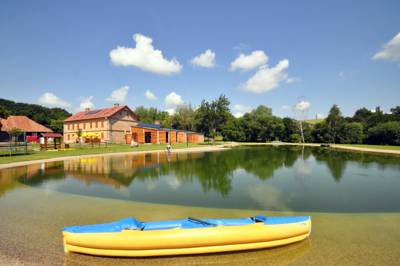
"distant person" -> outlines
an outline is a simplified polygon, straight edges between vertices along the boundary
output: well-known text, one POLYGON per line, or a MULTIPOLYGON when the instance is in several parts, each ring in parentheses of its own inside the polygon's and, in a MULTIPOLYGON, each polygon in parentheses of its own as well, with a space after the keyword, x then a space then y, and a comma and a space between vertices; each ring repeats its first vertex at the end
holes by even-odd
POLYGON ((168 142, 166 149, 167 149, 167 152, 168 154, 171 153, 171 146, 168 142))
POLYGON ((131 145, 130 143, 131 147, 138 147, 138 143, 136 142, 137 141, 131 140, 131 145))

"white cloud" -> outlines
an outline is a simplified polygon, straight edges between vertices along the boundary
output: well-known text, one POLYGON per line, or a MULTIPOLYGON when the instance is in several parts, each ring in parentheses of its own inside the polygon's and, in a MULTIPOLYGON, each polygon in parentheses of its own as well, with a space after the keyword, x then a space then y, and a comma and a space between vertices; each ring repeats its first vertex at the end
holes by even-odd
POLYGON ((166 96, 164 101, 165 103, 167 113, 168 112, 171 114, 175 113, 176 109, 181 106, 184 105, 184 101, 183 101, 182 97, 174 92, 172 92, 166 96))
POLYGON ((46 92, 38 98, 38 103, 49 107, 56 107, 67 108, 71 107, 71 104, 59 98, 59 97, 52 93, 48 92, 46 92))
POLYGON ((141 34, 134 34, 133 38, 137 45, 134 48, 118 46, 117 48, 110 51, 111 62, 116 65, 121 66, 131 66, 139 68, 145 71, 163 75, 169 75, 178 73, 181 71, 182 67, 178 61, 174 58, 170 60, 166 59, 163 55, 161 50, 154 49, 152 43, 152 39, 141 34))
POLYGON ((288 75, 285 71, 289 66, 289 60, 285 59, 279 62, 275 67, 269 68, 265 65, 261 66, 258 70, 246 83, 241 86, 243 90, 255 93, 262 93, 267 92, 278 86, 280 82, 288 80, 288 75))
POLYGON ((81 97, 80 100, 80 110, 91 109, 95 108, 94 107, 94 105, 92 101, 93 101, 94 96, 90 96, 88 97, 81 97))
POLYGON ((303 101, 298 102, 295 106, 295 109, 299 111, 305 111, 309 109, 311 105, 310 102, 302 100, 303 101))
POLYGON ((172 108, 168 108, 164 110, 170 114, 168 115, 174 115, 176 111, 176 110, 172 108))
POLYGON ((324 117, 322 114, 318 113, 316 115, 316 119, 323 119, 324 117))
POLYGON ((400 61, 400 31, 396 36, 392 38, 389 42, 384 45, 382 50, 376 53, 372 58, 372 59, 377 60, 383 60, 400 61))
POLYGON ((190 62, 191 64, 202 67, 207 68, 211 68, 215 67, 216 64, 215 59, 216 54, 212 51, 209 49, 208 48, 205 52, 193 58, 190 62))
POLYGON ((118 103, 124 102, 125 101, 129 90, 129 86, 123 86, 119 88, 113 91, 112 91, 111 95, 105 100, 118 103))
POLYGON ((252 108, 250 106, 246 106, 241 104, 235 104, 233 107, 234 110, 233 115, 237 118, 241 117, 246 113, 250 111, 251 111, 252 108))
POLYGON ((153 101, 157 100, 157 98, 155 94, 149 90, 146 90, 145 95, 145 97, 149 100, 153 101))
POLYGON ((230 68, 231 71, 238 70, 247 71, 266 64, 268 60, 268 56, 262 51, 258 50, 259 51, 254 51, 250 54, 246 55, 242 53, 231 63, 230 68))
POLYGON ((286 83, 291 84, 299 81, 301 79, 294 77, 290 77, 286 79, 286 83))
POLYGON ((290 110, 292 108, 290 106, 286 105, 282 105, 281 108, 286 111, 290 110))

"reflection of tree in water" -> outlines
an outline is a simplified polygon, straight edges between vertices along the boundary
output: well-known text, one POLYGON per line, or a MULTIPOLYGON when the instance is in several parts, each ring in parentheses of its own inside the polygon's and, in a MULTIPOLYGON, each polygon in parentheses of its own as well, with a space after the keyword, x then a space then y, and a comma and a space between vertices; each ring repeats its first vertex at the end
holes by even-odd
POLYGON ((359 152, 354 152, 339 150, 330 149, 312 148, 312 153, 317 161, 325 163, 334 179, 339 182, 343 176, 346 168, 347 163, 358 163, 361 167, 366 168, 373 164, 377 164, 381 170, 388 168, 392 168, 396 170, 400 170, 400 160, 398 156, 389 156, 378 154, 363 153, 359 152))
POLYGON ((338 152, 331 149, 315 149, 313 153, 316 160, 316 161, 323 162, 325 163, 330 172, 330 173, 337 182, 339 182, 343 175, 346 167, 347 161, 344 154, 338 153, 338 152))
POLYGON ((241 169, 256 176, 261 180, 266 180, 273 176, 276 170, 285 167, 290 168, 294 166, 297 159, 301 158, 305 160, 311 156, 315 157, 316 161, 326 164, 333 178, 338 182, 343 177, 347 163, 358 163, 365 168, 376 163, 381 170, 390 167, 400 171, 400 162, 399 157, 349 152, 327 149, 293 146, 281 146, 279 147, 262 147, 240 148, 219 152, 195 153, 173 153, 168 156, 165 152, 122 156, 114 157, 110 156, 73 160, 46 164, 44 169, 39 165, 33 165, 6 171, 0 171, 0 197, 6 190, 14 188, 17 180, 29 185, 41 185, 44 181, 62 179, 68 176, 84 182, 88 187, 93 183, 98 183, 116 188, 130 186, 135 179, 143 181, 150 180, 156 181, 161 177, 174 176, 181 184, 199 182, 205 192, 213 190, 225 196, 230 193, 235 170, 241 169))

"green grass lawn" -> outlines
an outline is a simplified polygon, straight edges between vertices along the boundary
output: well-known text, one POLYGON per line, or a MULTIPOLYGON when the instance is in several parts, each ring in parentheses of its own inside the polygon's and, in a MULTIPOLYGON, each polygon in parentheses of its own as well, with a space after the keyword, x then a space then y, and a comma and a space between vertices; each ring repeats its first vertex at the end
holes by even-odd
MULTIPOLYGON (((55 151, 31 151, 31 153, 26 155, 0 156, 0 164, 3 164, 15 162, 36 160, 70 156, 87 155, 91 154, 112 153, 122 152, 139 151, 166 150, 166 144, 148 144, 140 145, 137 147, 130 147, 130 145, 122 144, 110 144, 107 146, 93 146, 95 147, 87 146, 81 146, 83 147, 75 146, 71 147, 71 149, 55 151)), ((178 149, 185 148, 188 146, 184 143, 179 144, 173 144, 171 149, 178 149)), ((200 147, 205 145, 195 144, 189 144, 189 147, 200 147)))
POLYGON ((338 144, 336 145, 352 147, 363 148, 375 149, 388 150, 400 150, 400 146, 381 145, 376 145, 360 144, 338 144))

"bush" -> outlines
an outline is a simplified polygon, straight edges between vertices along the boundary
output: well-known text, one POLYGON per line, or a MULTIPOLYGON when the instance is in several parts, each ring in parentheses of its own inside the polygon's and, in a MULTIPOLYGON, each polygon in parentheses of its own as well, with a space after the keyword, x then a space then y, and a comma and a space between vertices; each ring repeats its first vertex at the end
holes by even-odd
POLYGON ((295 134, 291 134, 290 137, 290 142, 298 143, 302 142, 301 137, 301 135, 297 133, 293 133, 295 134))
POLYGON ((373 127, 368 130, 367 143, 372 144, 393 145, 400 145, 400 122, 386 122, 373 127))

